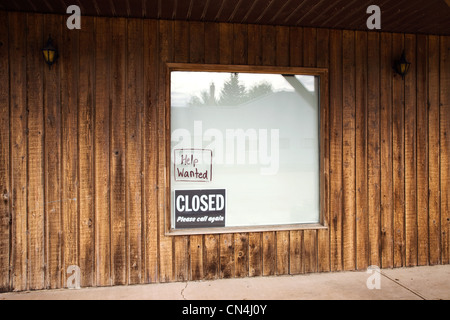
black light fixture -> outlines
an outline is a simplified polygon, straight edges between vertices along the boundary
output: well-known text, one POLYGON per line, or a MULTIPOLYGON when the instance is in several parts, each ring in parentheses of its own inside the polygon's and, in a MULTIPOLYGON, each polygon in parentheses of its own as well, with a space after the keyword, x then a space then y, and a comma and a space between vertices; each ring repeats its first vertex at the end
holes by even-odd
POLYGON ((404 50, 400 59, 400 60, 395 61, 394 70, 395 68, 396 73, 400 75, 404 81, 405 76, 409 71, 411 64, 411 63, 406 60, 405 52, 404 50))
POLYGON ((53 40, 49 34, 49 37, 46 45, 42 50, 45 62, 49 65, 49 69, 51 69, 51 66, 55 63, 58 58, 58 53, 57 49, 53 46, 53 40))

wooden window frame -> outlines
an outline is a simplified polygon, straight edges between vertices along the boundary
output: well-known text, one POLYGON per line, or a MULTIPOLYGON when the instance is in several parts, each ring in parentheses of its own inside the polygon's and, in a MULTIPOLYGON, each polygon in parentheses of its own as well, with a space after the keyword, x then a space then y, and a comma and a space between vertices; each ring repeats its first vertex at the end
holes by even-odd
POLYGON ((182 63, 166 63, 166 94, 165 105, 166 151, 166 162, 165 179, 166 185, 165 222, 165 235, 170 236, 193 235, 226 234, 256 232, 279 231, 313 230, 328 229, 329 224, 328 219, 328 207, 327 202, 330 197, 328 185, 328 164, 325 150, 329 150, 329 133, 327 128, 329 128, 329 106, 328 102, 329 86, 329 73, 327 68, 293 67, 259 66, 237 65, 200 64, 182 63), (171 85, 171 73, 176 71, 197 72, 215 72, 269 74, 319 76, 319 82, 319 174, 319 197, 320 201, 319 208, 319 223, 309 224, 295 224, 239 227, 207 228, 185 229, 175 229, 171 227, 171 207, 172 203, 171 188, 171 85))

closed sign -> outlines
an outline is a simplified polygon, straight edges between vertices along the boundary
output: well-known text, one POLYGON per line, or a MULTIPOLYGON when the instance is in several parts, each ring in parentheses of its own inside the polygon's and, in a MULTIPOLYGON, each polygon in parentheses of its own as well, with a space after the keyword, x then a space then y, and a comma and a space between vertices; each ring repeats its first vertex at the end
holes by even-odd
POLYGON ((225 227, 226 197, 226 189, 219 189, 217 190, 175 190, 174 204, 175 210, 175 228, 179 229, 194 228, 208 228, 225 227))

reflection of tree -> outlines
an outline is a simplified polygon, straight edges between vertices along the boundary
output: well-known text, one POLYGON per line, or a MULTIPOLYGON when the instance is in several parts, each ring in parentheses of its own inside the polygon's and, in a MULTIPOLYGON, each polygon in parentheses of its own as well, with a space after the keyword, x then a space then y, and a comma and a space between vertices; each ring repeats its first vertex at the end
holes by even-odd
POLYGON ((239 78, 239 73, 233 73, 230 75, 230 79, 225 82, 220 95, 219 105, 235 106, 244 103, 246 100, 246 90, 245 86, 240 83, 239 78))
POLYGON ((215 94, 216 89, 214 83, 211 84, 209 92, 206 90, 201 92, 200 97, 196 96, 192 97, 189 104, 192 106, 214 106, 218 105, 227 106, 234 106, 242 104, 267 94, 273 93, 273 88, 271 84, 265 81, 253 86, 248 91, 244 84, 241 84, 238 73, 231 73, 229 79, 225 82, 220 94, 220 99, 217 101, 215 94))

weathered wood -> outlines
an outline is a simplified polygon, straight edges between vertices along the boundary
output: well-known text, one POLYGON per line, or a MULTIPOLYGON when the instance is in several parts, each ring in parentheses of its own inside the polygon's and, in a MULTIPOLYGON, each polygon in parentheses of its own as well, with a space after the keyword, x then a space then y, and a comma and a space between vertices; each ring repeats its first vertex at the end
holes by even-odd
MULTIPOLYGON (((62 232, 61 209, 61 185, 62 181, 61 172, 61 107, 60 84, 60 62, 58 62, 50 68, 44 68, 44 108, 45 112, 44 116, 45 122, 45 191, 46 239, 46 288, 60 288, 62 284, 62 232)), ((50 34, 56 43, 62 43, 61 31, 62 25, 62 19, 58 16, 45 16, 44 30, 50 34)))
POLYGON ((429 228, 428 232, 429 236, 430 258, 429 264, 434 265, 439 264, 441 259, 441 242, 440 193, 440 118, 440 93, 439 80, 440 62, 439 55, 440 51, 439 36, 429 36, 428 39, 428 130, 429 170, 429 228))
POLYGON ((169 187, 167 179, 167 153, 167 140, 170 135, 167 128, 167 116, 166 114, 168 99, 166 92, 166 85, 168 85, 168 81, 166 73, 165 63, 173 60, 173 40, 173 22, 161 21, 159 24, 158 39, 159 37, 159 58, 158 77, 159 81, 158 86, 157 121, 156 125, 158 132, 158 212, 159 226, 158 230, 159 246, 159 282, 168 282, 173 281, 174 276, 173 259, 173 238, 165 235, 165 231, 168 229, 166 218, 166 210, 170 210, 170 203, 165 200, 169 192, 169 187))
MULTIPOLYGON (((393 173, 392 181, 393 189, 393 207, 394 205, 393 228, 394 232, 392 236, 394 242, 393 249, 393 264, 397 267, 404 266, 405 248, 404 221, 405 212, 404 175, 404 117, 404 81, 398 74, 393 80, 392 88, 393 96, 392 108, 393 107, 392 123, 393 173)), ((393 55, 397 57, 401 56, 404 45, 404 36, 397 34, 393 36, 393 55)))
POLYGON ((110 157, 111 219, 111 273, 113 284, 123 285, 128 283, 127 237, 126 192, 126 142, 125 138, 126 126, 125 122, 126 118, 126 65, 127 23, 125 19, 119 19, 112 25, 112 42, 113 48, 111 62, 111 118, 110 157))
MULTIPOLYGON (((416 175, 417 160, 416 143, 417 139, 416 130, 417 110, 416 105, 416 62, 410 65, 410 71, 408 75, 405 79, 405 219, 406 253, 405 262, 406 266, 417 266, 417 192, 416 188, 417 182, 417 173, 416 175)), ((405 54, 412 61, 416 61, 416 35, 405 35, 405 54)))
POLYGON ((29 250, 28 265, 29 289, 37 290, 45 288, 45 275, 44 270, 45 266, 44 207, 44 134, 43 77, 42 77, 44 65, 36 49, 41 47, 44 35, 43 24, 44 19, 42 15, 28 15, 27 22, 35 27, 28 28, 27 39, 27 79, 28 139, 29 174, 28 179, 28 244, 29 250))
POLYGON ((0 292, 11 290, 9 269, 10 263, 10 223, 11 213, 10 164, 10 101, 9 70, 10 66, 9 61, 9 43, 8 39, 9 27, 8 13, 1 11, 0 16, 0 81, 3 85, 0 88, 0 198, 0 288, 0 292))
POLYGON ((417 89, 417 174, 417 200, 418 246, 418 265, 427 265, 429 260, 428 235, 428 128, 427 85, 427 62, 428 46, 427 37, 423 35, 418 35, 417 38, 417 89))
POLYGON ((356 86, 355 79, 356 75, 355 64, 355 32, 343 31, 343 81, 345 81, 345 86, 343 86, 343 133, 343 163, 343 219, 342 223, 343 243, 343 270, 354 270, 356 263, 355 259, 356 227, 356 196, 355 198, 356 189, 355 184, 356 180, 355 176, 356 166, 355 160, 356 150, 355 122, 356 112, 355 102, 356 104, 355 91, 356 86))
POLYGON ((450 264, 450 174, 449 170, 450 166, 450 37, 440 37, 440 125, 440 157, 441 209, 441 228, 442 258, 441 263, 450 264))
POLYGON ((441 69, 440 78, 440 126, 441 130, 440 139, 441 171, 441 228, 442 250, 442 263, 450 263, 450 173, 448 169, 450 165, 450 88, 450 37, 441 37, 440 46, 440 65, 441 69))
MULTIPOLYGON (((324 88, 321 92, 321 105, 320 120, 321 126, 320 131, 321 157, 320 155, 321 181, 321 204, 322 224, 327 227, 329 224, 330 182, 329 169, 330 171, 330 136, 329 115, 330 117, 329 102, 330 98, 329 93, 329 81, 327 77, 327 80, 321 79, 321 83, 324 83, 324 88)), ((317 239, 318 271, 325 272, 330 270, 330 265, 329 228, 318 230, 317 239)), ((329 64, 329 30, 321 29, 317 31, 317 67, 322 68, 328 68, 329 64)), ((293 57, 290 58, 292 62, 293 57)), ((292 53, 292 45, 291 50, 292 53)))
POLYGON ((330 198, 330 251, 331 257, 330 264, 332 272, 342 270, 342 230, 343 200, 342 167, 342 123, 343 119, 342 100, 343 91, 342 76, 342 31, 332 30, 330 33, 330 96, 333 97, 330 101, 330 179, 331 183, 330 198))
POLYGON ((95 18, 86 17, 82 20, 84 26, 80 32, 80 44, 79 57, 82 62, 79 67, 78 116, 78 150, 79 166, 78 170, 79 178, 79 266, 81 270, 81 286, 86 287, 95 286, 95 257, 94 250, 95 236, 94 179, 94 109, 95 81, 95 52, 91 49, 95 47, 95 37, 93 31, 95 28, 95 18))
POLYGON ((380 37, 378 33, 368 33, 368 67, 367 71, 368 79, 367 95, 368 101, 367 127, 368 137, 368 217, 369 233, 370 265, 375 265, 379 266, 381 261, 380 256, 380 207, 381 203, 380 194, 380 139, 379 135, 380 125, 380 101, 379 97, 380 87, 380 65, 379 61, 380 51, 380 37))
POLYGON ((368 175, 368 166, 367 162, 368 156, 368 151, 367 140, 368 136, 367 109, 368 105, 367 86, 368 82, 367 73, 367 62, 368 50, 367 48, 368 40, 366 32, 358 31, 356 34, 356 86, 355 90, 356 98, 356 137, 355 141, 356 145, 356 168, 355 172, 356 176, 356 270, 361 270, 366 269, 369 265, 369 247, 368 218, 368 175))
POLYGON ((145 135, 144 142, 144 170, 145 174, 144 187, 144 216, 146 220, 145 238, 146 240, 146 253, 145 257, 146 273, 144 282, 158 282, 158 261, 159 257, 158 232, 158 134, 157 125, 158 121, 157 117, 158 89, 158 52, 159 48, 158 29, 158 21, 145 20, 144 23, 144 55, 144 100, 145 114, 144 119, 145 123, 144 128, 145 135))
POLYGON ((381 151, 380 149, 381 163, 381 266, 389 268, 393 266, 393 190, 392 186, 393 166, 392 158, 393 154, 392 125, 393 127, 393 97, 392 86, 393 82, 392 77, 392 55, 393 57, 392 46, 393 41, 391 33, 381 33, 381 72, 380 76, 381 92, 380 135, 381 151))
POLYGON ((78 156, 78 86, 79 64, 79 32, 71 32, 64 28, 62 41, 66 44, 62 51, 64 58, 64 62, 61 66, 61 84, 62 148, 62 213, 63 235, 63 287, 67 287, 67 278, 72 275, 66 272, 70 266, 78 265, 78 156))
MULTIPOLYGON (((23 290, 27 289, 27 248, 27 195, 28 191, 27 184, 28 161, 27 146, 28 141, 27 122, 27 94, 26 89, 23 85, 26 81, 26 59, 12 59, 10 63, 10 111, 11 163, 11 231, 11 257, 10 259, 12 267, 11 274, 11 284, 15 290, 23 290)), ((10 50, 10 56, 26 57, 26 16, 18 14, 12 13, 9 16, 10 28, 15 31, 10 34, 9 46, 10 50)))
POLYGON ((66 287, 67 266, 74 264, 81 268, 81 286, 112 285, 292 274, 320 271, 365 269, 372 264, 388 267, 449 263, 448 157, 450 124, 448 94, 450 45, 447 37, 252 25, 99 18, 84 17, 82 31, 67 31, 62 16, 0 12, 0 81, 0 92, 0 291, 66 287), (168 170, 170 143, 169 80, 165 63, 189 63, 200 70, 224 73, 230 65, 236 65, 239 72, 275 73, 286 72, 320 73, 325 81, 329 67, 330 81, 321 82, 320 144, 321 221, 328 229, 309 230, 292 226, 233 229, 232 233, 165 235, 170 226, 170 189, 168 170), (60 51, 60 59, 50 70, 43 62, 39 51, 49 32, 60 51), (403 80, 392 72, 392 62, 404 50, 412 64, 410 73, 403 80))
POLYGON ((126 118, 126 186, 127 226, 129 251, 128 253, 129 284, 138 284, 142 282, 142 273, 144 268, 143 259, 144 248, 142 231, 144 227, 144 221, 142 215, 142 158, 143 160, 142 148, 144 93, 143 82, 144 84, 143 64, 144 60, 143 55, 143 44, 141 40, 143 36, 143 25, 141 20, 127 20, 127 69, 126 118))
POLYGON ((111 285, 111 244, 110 195, 110 105, 111 101, 110 96, 110 81, 111 57, 109 54, 112 44, 111 29, 111 19, 96 19, 96 29, 95 64, 96 68, 95 85, 96 90, 95 94, 94 131, 95 190, 95 235, 96 273, 96 281, 98 286, 104 286, 111 285))
POLYGON ((268 276, 275 275, 276 273, 276 232, 264 232, 263 235, 262 245, 263 249, 263 275, 268 276))

